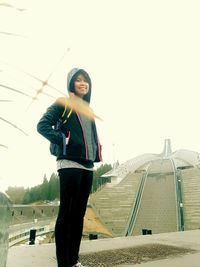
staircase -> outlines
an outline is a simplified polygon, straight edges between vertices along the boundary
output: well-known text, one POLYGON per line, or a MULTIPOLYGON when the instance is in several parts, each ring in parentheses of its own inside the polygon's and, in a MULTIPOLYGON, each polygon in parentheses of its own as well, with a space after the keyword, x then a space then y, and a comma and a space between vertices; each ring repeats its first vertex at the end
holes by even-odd
POLYGON ((108 184, 99 191, 94 193, 90 197, 89 202, 92 206, 96 214, 99 218, 113 235, 114 236, 125 236, 125 231, 130 215, 136 196, 140 181, 142 176, 142 172, 140 173, 130 173, 122 180, 117 184, 114 183, 113 186, 108 184))
POLYGON ((174 172, 172 162, 168 159, 162 159, 150 163, 149 166, 143 193, 135 224, 133 231, 133 235, 138 235, 142 234, 142 229, 147 229, 152 230, 152 233, 160 233, 177 231, 177 217, 176 196, 176 192, 174 176, 174 172))
POLYGON ((183 201, 184 218, 185 224, 185 230, 189 230, 198 229, 200 228, 200 170, 199 168, 195 168, 191 169, 190 167, 190 169, 186 169, 181 171, 182 181, 183 201))

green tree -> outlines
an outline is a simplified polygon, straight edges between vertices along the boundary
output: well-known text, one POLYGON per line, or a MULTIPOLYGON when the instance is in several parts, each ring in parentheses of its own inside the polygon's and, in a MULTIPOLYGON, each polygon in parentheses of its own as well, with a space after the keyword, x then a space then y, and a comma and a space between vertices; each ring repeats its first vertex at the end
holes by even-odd
POLYGON ((23 187, 15 187, 17 186, 13 187, 9 186, 7 190, 6 191, 7 195, 9 196, 11 200, 14 204, 18 204, 22 203, 24 196, 26 192, 25 188, 23 187))
POLYGON ((40 191, 41 195, 41 200, 48 200, 49 198, 49 184, 48 180, 46 176, 46 173, 44 176, 42 185, 40 187, 41 193, 40 191))
MULTIPOLYGON (((59 198, 59 181, 58 177, 59 176, 54 173, 50 176, 49 182, 45 173, 42 184, 29 188, 25 189, 22 187, 7 187, 9 188, 5 191, 10 197, 11 201, 16 204, 29 204, 34 202, 41 201, 49 200, 51 201, 56 199, 59 198)), ((112 169, 112 166, 109 164, 102 164, 101 166, 94 171, 93 183, 92 188, 92 192, 94 192, 100 187, 109 181, 107 178, 101 176, 106 173, 112 169)))
POLYGON ((26 190, 24 197, 22 201, 22 204, 27 204, 31 203, 30 190, 29 188, 27 189, 26 190))
POLYGON ((49 190, 48 196, 49 198, 47 199, 52 200, 56 200, 54 199, 59 198, 59 183, 58 176, 54 173, 52 173, 52 174, 49 181, 49 185, 48 192, 49 190))
POLYGON ((102 175, 106 173, 112 169, 112 166, 109 164, 103 164, 98 168, 96 168, 98 169, 94 171, 93 179, 92 192, 94 192, 100 187, 103 185, 108 182, 108 179, 100 176, 102 176, 102 175))

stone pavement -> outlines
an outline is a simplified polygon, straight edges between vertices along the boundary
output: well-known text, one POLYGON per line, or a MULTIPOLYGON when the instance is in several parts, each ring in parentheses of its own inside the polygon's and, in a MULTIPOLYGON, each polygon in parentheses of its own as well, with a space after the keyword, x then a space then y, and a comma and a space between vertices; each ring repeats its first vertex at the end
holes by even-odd
POLYGON ((200 253, 196 253, 196 254, 180 256, 176 258, 166 259, 162 260, 158 260, 145 263, 138 264, 132 265, 125 264, 123 265, 118 265, 117 267, 156 267, 200 267, 200 253))
MULTIPOLYGON (((132 267, 130 266, 150 267, 200 267, 200 230, 193 230, 191 231, 179 232, 159 234, 139 236, 129 237, 122 237, 82 241, 81 248, 81 254, 97 252, 102 251, 106 251, 125 248, 136 247, 143 245, 152 244, 160 244, 192 249, 197 251, 194 253, 188 253, 183 255, 179 255, 160 260, 160 259, 139 264, 132 265, 128 264, 118 265, 118 267, 132 267)), ((46 244, 44 245, 36 245, 30 246, 26 245, 22 246, 14 246, 9 249, 8 256, 7 267, 41 267, 39 266, 47 267, 56 267, 55 252, 55 244, 46 244)))

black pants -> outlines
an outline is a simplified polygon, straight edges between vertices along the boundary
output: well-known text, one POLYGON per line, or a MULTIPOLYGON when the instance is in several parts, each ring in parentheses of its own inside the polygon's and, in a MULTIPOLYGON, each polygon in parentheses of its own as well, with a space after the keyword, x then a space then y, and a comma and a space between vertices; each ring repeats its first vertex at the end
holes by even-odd
POLYGON ((59 170, 60 186, 60 206, 55 228, 55 232, 56 252, 58 267, 68 267, 76 264, 79 257, 79 251, 83 228, 83 221, 86 210, 88 198, 91 190, 93 176, 93 172, 87 170, 72 168, 68 168, 59 170))

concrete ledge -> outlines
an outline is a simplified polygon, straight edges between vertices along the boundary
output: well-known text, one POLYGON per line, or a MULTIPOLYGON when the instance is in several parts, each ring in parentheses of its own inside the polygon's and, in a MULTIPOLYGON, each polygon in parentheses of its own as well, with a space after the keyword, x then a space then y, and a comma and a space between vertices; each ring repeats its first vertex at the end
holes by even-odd
MULTIPOLYGON (((82 241, 81 248, 81 254, 125 248, 144 245, 149 244, 161 244, 186 248, 197 250, 197 253, 175 257, 169 259, 159 260, 156 261, 133 265, 133 266, 148 267, 152 266, 159 267, 166 267, 170 266, 177 267, 179 266, 184 267, 199 267, 200 257, 200 230, 194 230, 192 231, 178 232, 170 233, 158 234, 142 236, 109 238, 96 240, 90 240, 82 241)), ((7 267, 36 267, 41 266, 56 267, 55 250, 55 244, 48 244, 44 245, 22 246, 15 246, 10 248, 8 252, 8 258, 7 267)), ((131 265, 121 265, 127 267, 131 265)))

